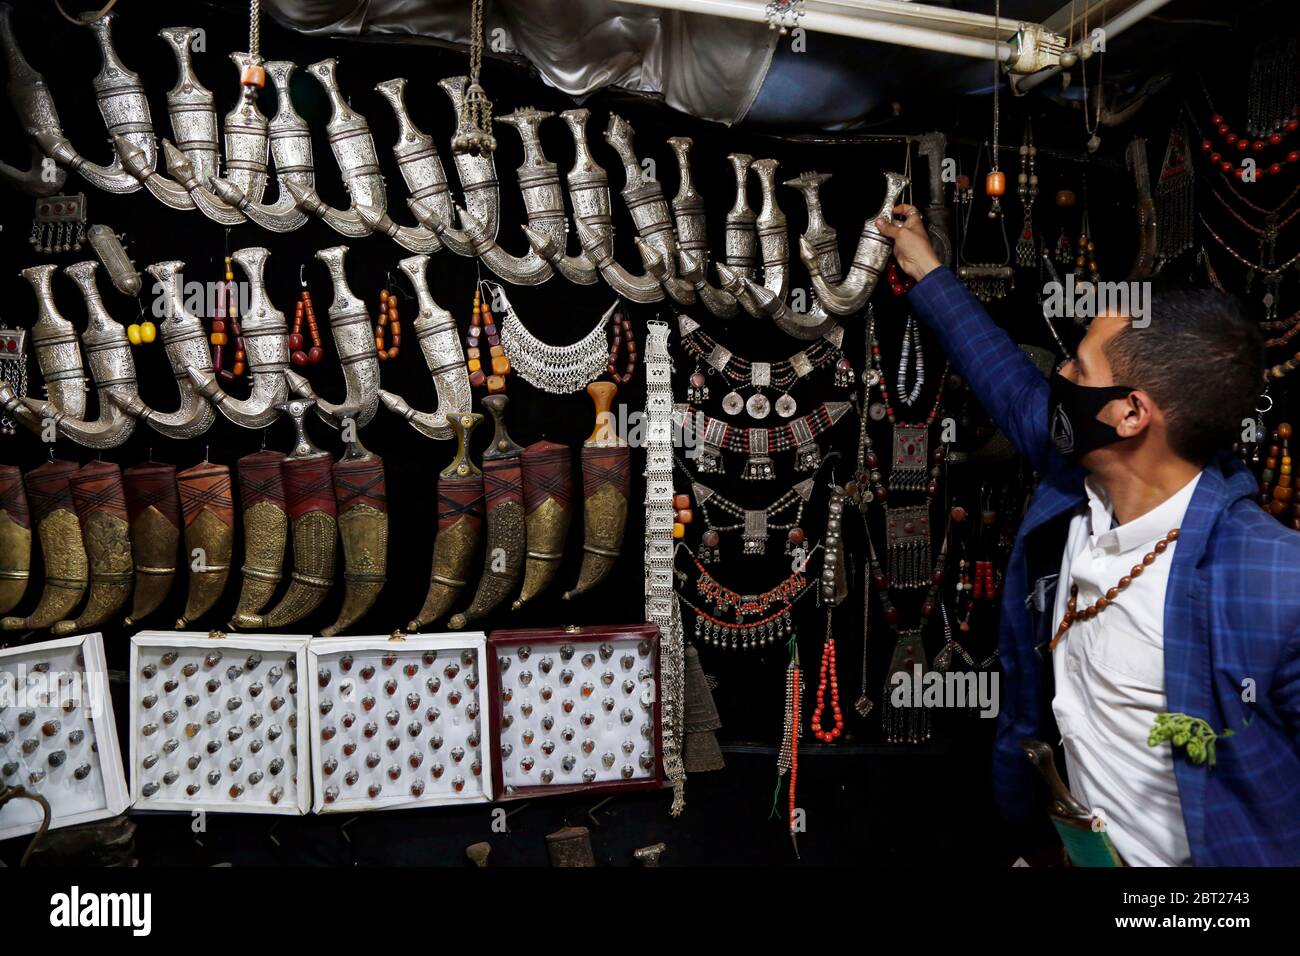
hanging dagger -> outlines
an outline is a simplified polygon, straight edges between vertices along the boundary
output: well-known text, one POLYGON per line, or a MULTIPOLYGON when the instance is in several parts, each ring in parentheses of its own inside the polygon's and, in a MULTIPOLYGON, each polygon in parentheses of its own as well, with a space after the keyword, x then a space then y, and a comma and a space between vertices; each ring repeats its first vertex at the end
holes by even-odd
POLYGON ((486 518, 486 551, 482 575, 474 598, 469 608, 453 616, 447 624, 451 629, 458 630, 490 613, 514 590, 522 573, 526 549, 526 526, 523 500, 521 458, 523 450, 509 435, 505 423, 508 396, 498 394, 485 397, 482 402, 492 416, 495 430, 491 445, 484 453, 483 470, 486 518))

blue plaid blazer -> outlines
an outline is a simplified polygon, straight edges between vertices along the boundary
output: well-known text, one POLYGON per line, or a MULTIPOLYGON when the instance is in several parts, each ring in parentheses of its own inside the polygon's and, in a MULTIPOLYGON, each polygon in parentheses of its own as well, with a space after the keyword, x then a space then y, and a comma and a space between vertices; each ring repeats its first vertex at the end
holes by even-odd
MULTIPOLYGON (((1170 572, 1163 618, 1167 710, 1205 719, 1218 733, 1230 728, 1234 735, 1218 738, 1215 766, 1191 764, 1181 749, 1175 752, 1175 774, 1194 865, 1300 865, 1300 534, 1285 528, 1258 506, 1256 481, 1242 462, 1226 451, 1205 469, 1181 528, 1170 572)), ((1028 822, 1043 812, 1034 799, 1036 773, 1017 744, 1023 739, 1041 735, 1050 714, 1046 683, 1051 664, 1040 656, 1027 598, 1037 577, 1058 571, 1064 537, 1052 560, 1034 569, 1025 555, 1044 551, 1034 537, 1086 502, 1082 470, 1056 453, 1048 434, 1048 386, 1042 376, 951 271, 938 268, 910 292, 910 304, 933 331, 986 410, 1038 472, 1041 479, 1023 519, 1005 577, 999 648, 1004 680, 993 766, 995 792, 1002 812, 1012 822, 1028 822)))

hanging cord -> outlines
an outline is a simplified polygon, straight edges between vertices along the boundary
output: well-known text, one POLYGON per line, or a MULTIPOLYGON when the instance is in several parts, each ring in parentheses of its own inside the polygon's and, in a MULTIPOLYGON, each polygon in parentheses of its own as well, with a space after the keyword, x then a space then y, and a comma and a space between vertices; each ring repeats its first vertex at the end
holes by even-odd
MULTIPOLYGON (((973 214, 973 197, 970 203, 963 204, 966 208, 960 222, 961 238, 958 250, 958 265, 962 263, 973 264, 966 254, 966 245, 968 240, 970 220, 973 214)), ((994 265, 1009 265, 1011 257, 1011 250, 1006 230, 1005 217, 998 216, 1005 256, 1002 262, 994 265)), ((983 160, 983 151, 988 146, 987 142, 981 149, 977 156, 977 163, 971 180, 972 184, 978 181, 980 167, 983 160)))
POLYGON ((249 43, 249 53, 254 60, 260 60, 260 34, 261 0, 250 0, 249 43))
POLYGON ((472 0, 470 39, 470 75, 459 118, 457 131, 452 140, 452 149, 454 153, 477 155, 494 152, 497 143, 492 133, 492 105, 481 85, 481 71, 485 29, 484 16, 484 0, 472 0))

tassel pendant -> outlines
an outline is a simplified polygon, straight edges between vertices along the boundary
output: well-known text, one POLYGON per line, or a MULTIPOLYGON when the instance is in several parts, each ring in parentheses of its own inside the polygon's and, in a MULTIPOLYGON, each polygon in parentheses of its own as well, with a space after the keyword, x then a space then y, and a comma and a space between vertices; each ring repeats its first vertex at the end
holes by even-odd
POLYGON ((887 552, 888 571, 894 586, 911 589, 924 587, 929 584, 930 540, 929 505, 900 508, 886 508, 887 552))
POLYGON ((887 742, 897 744, 917 744, 928 740, 931 734, 929 710, 923 704, 923 679, 925 666, 925 656, 920 627, 900 631, 889 669, 884 692, 888 704, 882 715, 882 729, 887 742), (905 681, 897 675, 905 675, 905 681))

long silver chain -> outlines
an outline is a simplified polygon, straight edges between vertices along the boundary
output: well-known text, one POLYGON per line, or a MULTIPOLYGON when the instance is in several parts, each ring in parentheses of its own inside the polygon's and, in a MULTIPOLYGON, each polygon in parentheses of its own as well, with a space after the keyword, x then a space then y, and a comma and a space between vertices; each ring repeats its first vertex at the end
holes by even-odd
POLYGON ((685 770, 681 759, 684 728, 684 638, 674 580, 673 484, 671 356, 668 349, 669 327, 666 322, 648 321, 645 350, 646 386, 645 472, 646 486, 645 513, 645 595, 647 620, 660 628, 660 679, 662 686, 661 710, 662 714, 661 730, 665 772, 675 789, 671 813, 676 817, 684 808, 685 770))
POLYGON ((260 60, 260 34, 261 0, 250 0, 250 29, 249 52, 254 62, 260 60))

